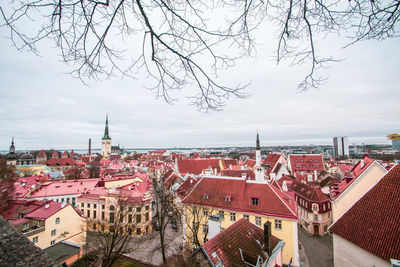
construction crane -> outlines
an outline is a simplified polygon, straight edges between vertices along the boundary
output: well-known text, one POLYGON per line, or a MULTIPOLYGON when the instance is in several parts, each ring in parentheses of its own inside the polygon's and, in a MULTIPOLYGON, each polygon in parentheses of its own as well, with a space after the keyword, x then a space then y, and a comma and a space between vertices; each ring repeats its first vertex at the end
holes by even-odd
POLYGON ((400 135, 396 133, 392 134, 387 135, 387 139, 390 140, 400 140, 400 135))

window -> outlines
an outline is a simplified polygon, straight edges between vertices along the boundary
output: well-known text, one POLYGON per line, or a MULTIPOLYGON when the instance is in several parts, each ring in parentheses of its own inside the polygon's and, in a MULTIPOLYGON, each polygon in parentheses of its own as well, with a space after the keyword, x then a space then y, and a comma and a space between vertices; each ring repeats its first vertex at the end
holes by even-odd
POLYGON ((232 221, 236 221, 236 214, 234 213, 230 213, 230 220, 232 221))
POLYGON ((231 201, 231 197, 232 196, 228 195, 226 196, 225 197, 225 202, 230 202, 231 201))
POLYGON ((328 214, 328 219, 332 218, 331 217, 330 212, 326 213, 328 214))
POLYGON ((202 228, 203 232, 203 233, 207 234, 208 232, 208 225, 207 224, 203 224, 203 228, 202 226, 203 230, 202 228))
POLYGON ((59 224, 60 222, 60 218, 58 216, 55 221, 55 224, 59 224))
POLYGON ((136 221, 137 223, 141 223, 141 215, 139 214, 137 215, 136 216, 136 221))
POLYGON ((314 203, 312 205, 312 210, 314 211, 318 211, 318 204, 314 203))
POLYGON ((275 230, 282 230, 282 221, 280 220, 275 220, 275 230))
POLYGON ((50 243, 51 246, 55 244, 55 240, 52 240, 50 243))
POLYGON ((112 211, 116 210, 114 209, 116 208, 112 205, 111 204, 109 209, 112 211))
POLYGON ((209 195, 206 193, 204 193, 203 197, 204 199, 208 199, 209 195))
POLYGON ((208 216, 208 210, 207 209, 203 209, 203 216, 208 216))
POLYGON ((243 215, 243 219, 244 217, 248 222, 249 220, 249 215, 243 215))
POLYGON ((145 208, 145 210, 149 210, 149 206, 148 204, 145 208))
POLYGON ((93 213, 93 218, 96 218, 97 217, 97 213, 95 209, 93 213))
POLYGON ((55 236, 56 234, 56 229, 55 229, 51 231, 51 236, 55 236))
POLYGON ((37 236, 33 238, 32 241, 33 243, 37 243, 38 241, 38 237, 37 236))
POLYGON ((72 205, 75 206, 76 200, 76 198, 74 196, 72 199, 72 205))
POLYGON ((141 228, 137 228, 136 231, 136 235, 141 235, 141 228))
POLYGON ((29 227, 29 223, 24 223, 22 229, 23 230, 27 230, 29 227))
POLYGON ((149 213, 146 213, 145 216, 145 220, 146 222, 149 221, 149 213))
POLYGON ((66 198, 67 203, 71 202, 70 201, 70 198, 66 198))
POLYGON ((224 218, 224 211, 220 211, 219 214, 220 220, 222 220, 223 222, 224 218))
POLYGON ((132 223, 132 214, 129 214, 128 217, 128 223, 132 223))
POLYGON ((110 223, 114 223, 115 219, 115 215, 114 212, 110 212, 109 216, 110 214, 109 218, 110 216, 109 221, 110 223))
POLYGON ((129 207, 128 210, 130 212, 132 212, 132 207, 129 207))
POLYGON ((261 217, 255 217, 255 223, 257 226, 261 226, 261 217))
POLYGON ((97 226, 96 223, 93 223, 93 230, 96 230, 97 226))
POLYGON ((90 210, 87 210, 87 217, 90 218, 90 210))
POLYGON ((141 212, 141 207, 137 207, 136 210, 137 212, 141 212))
POLYGON ((94 204, 93 207, 95 210, 97 208, 97 204, 94 204))
POLYGON ((251 205, 256 206, 258 206, 259 202, 259 199, 257 198, 253 198, 252 196, 251 201, 251 205))
POLYGON ((81 207, 84 207, 84 203, 81 203, 81 207))
POLYGON ((102 209, 105 209, 105 205, 102 205, 102 209))
POLYGON ((314 216, 314 221, 318 221, 318 215, 316 213, 314 216))
POLYGON ((90 208, 90 203, 87 203, 87 208, 90 208))
POLYGON ((104 219, 105 221, 105 213, 106 212, 102 211, 102 217, 101 215, 103 221, 104 219))

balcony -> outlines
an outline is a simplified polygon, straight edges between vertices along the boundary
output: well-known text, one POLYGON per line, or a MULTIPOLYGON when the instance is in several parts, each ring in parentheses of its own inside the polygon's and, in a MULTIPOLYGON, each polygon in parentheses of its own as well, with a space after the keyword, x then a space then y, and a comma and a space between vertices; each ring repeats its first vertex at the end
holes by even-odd
POLYGON ((44 231, 45 230, 45 226, 40 226, 42 227, 32 227, 26 230, 23 230, 22 233, 27 237, 37 234, 44 231))

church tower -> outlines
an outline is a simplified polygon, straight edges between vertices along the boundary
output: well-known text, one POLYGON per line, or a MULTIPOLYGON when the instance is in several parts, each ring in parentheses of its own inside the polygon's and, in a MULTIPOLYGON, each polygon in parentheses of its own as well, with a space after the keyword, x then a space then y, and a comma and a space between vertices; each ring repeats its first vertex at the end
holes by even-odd
POLYGON ((107 157, 111 152, 111 137, 109 136, 108 121, 108 114, 106 115, 106 119, 105 130, 104 135, 102 139, 102 143, 101 152, 102 156, 107 157))
POLYGON ((262 167, 261 164, 261 151, 260 146, 259 135, 257 131, 256 142, 256 163, 254 167, 255 169, 255 180, 258 181, 263 181, 265 180, 264 176, 264 172, 262 167))

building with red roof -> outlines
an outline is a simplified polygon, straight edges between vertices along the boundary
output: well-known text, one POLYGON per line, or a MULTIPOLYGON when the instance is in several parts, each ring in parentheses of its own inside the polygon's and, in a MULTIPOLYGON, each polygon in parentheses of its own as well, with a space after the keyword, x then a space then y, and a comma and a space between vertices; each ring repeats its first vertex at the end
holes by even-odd
POLYGON ((300 182, 288 176, 284 176, 279 182, 280 182, 284 191, 288 190, 293 192, 298 205, 299 224, 308 232, 313 235, 320 236, 326 235, 328 232, 328 228, 331 224, 332 219, 330 198, 322 192, 320 188, 311 186, 300 182))
POLYGON ((266 175, 277 180, 278 180, 284 175, 289 175, 289 172, 286 166, 287 166, 287 161, 285 157, 284 157, 282 153, 269 153, 266 158, 263 162, 263 165, 266 170, 266 175))
MULTIPOLYGON (((298 252, 297 213, 297 205, 295 200, 291 197, 270 184, 266 181, 251 181, 241 177, 204 176, 200 177, 198 181, 186 195, 181 202, 185 205, 185 211, 184 234, 187 246, 190 246, 194 242, 192 233, 190 232, 192 215, 190 212, 195 206, 197 210, 202 207, 204 213, 217 215, 222 217, 221 223, 221 227, 226 229, 239 219, 245 218, 256 225, 260 227, 267 221, 271 222, 273 226, 272 234, 286 243, 282 253, 283 264, 287 264, 291 261, 295 266, 299 264, 298 252)), ((198 231, 196 239, 202 243, 209 231, 204 226, 203 231, 198 231)), ((208 217, 206 215, 199 224, 207 224, 208 217)))
POLYGON ((274 267, 283 266, 282 261, 282 249, 286 243, 271 234, 271 225, 269 222, 264 224, 264 230, 256 226, 245 219, 242 218, 220 233, 202 245, 202 251, 208 261, 210 266, 224 266, 228 267, 235 266, 257 266, 274 267))
POLYGON ((125 229, 131 236, 139 236, 151 234, 152 229, 152 210, 151 203, 153 199, 152 191, 151 180, 142 181, 138 180, 120 187, 113 187, 109 188, 103 187, 97 187, 82 195, 77 198, 77 205, 87 220, 87 229, 94 231, 114 231, 116 221, 122 217, 125 229))
POLYGON ((14 200, 9 202, 8 209, 4 211, 1 215, 20 231, 37 246, 42 249, 52 246, 61 241, 66 241, 80 245, 86 244, 86 233, 84 230, 85 221, 70 204, 62 203, 51 201, 42 202, 36 200, 32 201, 22 200, 14 200))
POLYGON ((47 161, 47 156, 44 150, 42 149, 36 156, 36 162, 37 164, 44 163, 47 161))
POLYGON ((47 160, 45 164, 51 168, 53 170, 63 170, 77 165, 77 163, 75 159, 71 158, 52 158, 48 160, 47 160))
POLYGON ((59 155, 57 151, 55 150, 54 150, 51 157, 54 158, 59 158, 59 155))
POLYGON ((396 165, 385 175, 349 209, 331 226, 329 230, 333 234, 334 266, 391 266, 390 259, 400 260, 400 165, 396 165))
POLYGON ((367 155, 364 155, 361 160, 358 161, 358 163, 354 165, 351 171, 354 176, 350 181, 344 180, 334 188, 338 193, 332 195, 333 199, 332 204, 332 216, 334 222, 340 217, 357 201, 377 183, 388 171, 378 162, 367 155))
POLYGON ((297 155, 293 154, 288 156, 289 168, 291 174, 299 180, 304 180, 308 182, 317 181, 318 175, 319 177, 320 172, 325 170, 325 167, 323 159, 323 154, 305 154, 297 155))
POLYGON ((197 175, 202 174, 206 171, 205 170, 209 169, 215 174, 219 173, 223 167, 220 159, 201 159, 195 158, 197 159, 187 159, 177 160, 177 167, 178 167, 177 171, 182 175, 190 174, 197 175))

